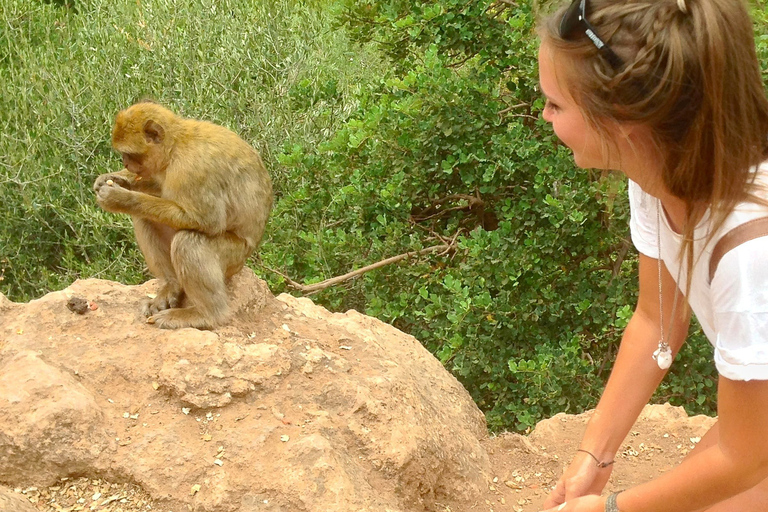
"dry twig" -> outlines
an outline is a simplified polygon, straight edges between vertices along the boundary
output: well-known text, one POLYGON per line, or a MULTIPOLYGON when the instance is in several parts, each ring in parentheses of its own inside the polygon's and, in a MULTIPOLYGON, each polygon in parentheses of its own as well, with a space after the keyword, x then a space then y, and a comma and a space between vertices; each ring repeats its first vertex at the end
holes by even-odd
POLYGON ((438 251, 442 254, 445 254, 455 246, 447 244, 434 246, 417 251, 414 251, 388 258, 340 276, 335 277, 310 285, 303 285, 294 281, 284 274, 278 271, 262 265, 267 270, 279 275, 284 278, 290 287, 306 294, 311 294, 341 283, 375 269, 412 257, 438 251))

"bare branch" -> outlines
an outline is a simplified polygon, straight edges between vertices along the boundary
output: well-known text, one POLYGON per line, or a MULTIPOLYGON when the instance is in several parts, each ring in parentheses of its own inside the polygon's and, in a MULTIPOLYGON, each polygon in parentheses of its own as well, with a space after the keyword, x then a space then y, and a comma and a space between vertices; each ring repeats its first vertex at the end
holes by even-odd
POLYGON ((483 203, 478 197, 466 194, 453 194, 439 199, 434 200, 431 207, 453 200, 461 199, 466 200, 472 204, 479 202, 483 203))
POLYGON ((612 274, 611 281, 618 276, 621 267, 631 246, 630 240, 626 238, 622 240, 621 248, 614 263, 612 270, 612 274))
POLYGON ((519 104, 510 106, 498 112, 497 111, 497 115, 503 115, 513 110, 514 109, 523 107, 527 107, 531 106, 527 103, 521 103, 519 104))
POLYGON ((453 211, 463 211, 468 209, 472 206, 469 205, 463 206, 453 207, 437 211, 436 213, 424 216, 415 216, 414 219, 417 222, 422 222, 434 218, 439 217, 453 211))
POLYGON ((455 68, 459 67, 467 62, 473 58, 477 55, 477 53, 473 53, 471 54, 465 58, 461 59, 462 60, 447 65, 446 67, 451 68, 455 68))
POLYGON ((280 276, 285 279, 289 286, 293 288, 299 288, 304 285, 302 285, 294 281, 289 277, 283 273, 277 270, 271 268, 261 263, 260 266, 265 269, 271 272, 280 276))
POLYGON ((434 200, 430 206, 424 209, 418 214, 412 215, 412 220, 416 222, 421 222, 444 215, 452 211, 461 211, 486 205, 481 198, 475 196, 462 194, 455 194, 434 200), (443 209, 438 208, 443 204, 453 200, 466 200, 468 204, 464 206, 459 206, 443 209))
POLYGON ((538 121, 539 119, 538 117, 526 114, 513 114, 508 117, 510 117, 525 118, 535 120, 533 121, 538 121))
POLYGON ((336 285, 348 280, 359 276, 365 273, 390 264, 398 262, 404 259, 432 252, 441 252, 443 255, 455 246, 444 244, 406 253, 396 256, 388 258, 340 276, 334 277, 321 282, 310 285, 303 285, 292 280, 283 273, 262 265, 262 267, 284 278, 290 287, 299 291, 305 294, 311 294, 336 285))
POLYGON ((495 13, 492 15, 492 19, 494 19, 502 13, 507 10, 513 7, 518 7, 518 4, 512 0, 498 0, 490 4, 486 10, 486 12, 490 11, 491 9, 495 9, 495 13))

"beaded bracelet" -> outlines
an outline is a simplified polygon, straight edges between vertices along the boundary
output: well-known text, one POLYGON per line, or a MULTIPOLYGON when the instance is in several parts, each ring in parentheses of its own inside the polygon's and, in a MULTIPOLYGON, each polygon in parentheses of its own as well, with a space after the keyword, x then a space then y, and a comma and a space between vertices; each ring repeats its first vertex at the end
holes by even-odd
POLYGON ((612 460, 608 462, 604 462, 599 460, 595 455, 588 451, 583 449, 578 449, 577 452, 582 452, 586 453, 592 457, 596 462, 597 467, 602 468, 608 467, 608 466, 612 465, 615 461, 616 460, 612 460))
POLYGON ((620 512, 617 503, 617 497, 620 492, 615 492, 610 494, 607 499, 605 505, 605 512, 620 512))

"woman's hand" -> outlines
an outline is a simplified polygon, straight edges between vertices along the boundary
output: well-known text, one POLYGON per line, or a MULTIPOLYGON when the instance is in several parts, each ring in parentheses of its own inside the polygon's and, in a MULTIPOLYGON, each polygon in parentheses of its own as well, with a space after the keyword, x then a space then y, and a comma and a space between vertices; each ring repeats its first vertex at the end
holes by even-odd
POLYGON ((604 512, 606 499, 607 498, 595 495, 588 495, 581 497, 572 499, 553 508, 544 510, 541 512, 604 512))
MULTIPOLYGON (((577 454, 544 503, 543 508, 548 509, 582 496, 591 495, 599 495, 602 491, 610 476, 613 466, 602 468, 598 466, 589 454, 582 452, 577 452, 577 454)), ((562 510, 571 510, 569 507, 562 510)))

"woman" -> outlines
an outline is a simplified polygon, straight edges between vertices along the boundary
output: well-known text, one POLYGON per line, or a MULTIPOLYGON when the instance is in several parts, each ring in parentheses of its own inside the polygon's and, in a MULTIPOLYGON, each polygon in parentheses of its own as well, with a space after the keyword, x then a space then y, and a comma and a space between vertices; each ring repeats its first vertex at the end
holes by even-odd
POLYGON ((574 458, 542 507, 563 512, 768 511, 768 236, 750 233, 747 241, 726 252, 709 276, 711 254, 724 234, 768 215, 768 105, 756 56, 751 19, 742 0, 577 0, 551 17, 541 30, 540 84, 547 101, 543 115, 582 168, 618 169, 629 178, 632 240, 640 253, 638 305, 625 331, 610 379, 574 458), (684 342, 692 310, 715 349, 714 360, 718 373, 718 422, 679 466, 650 482, 601 498, 616 452, 684 342))

